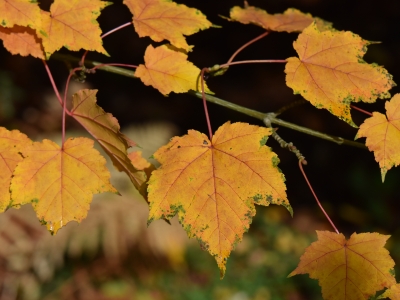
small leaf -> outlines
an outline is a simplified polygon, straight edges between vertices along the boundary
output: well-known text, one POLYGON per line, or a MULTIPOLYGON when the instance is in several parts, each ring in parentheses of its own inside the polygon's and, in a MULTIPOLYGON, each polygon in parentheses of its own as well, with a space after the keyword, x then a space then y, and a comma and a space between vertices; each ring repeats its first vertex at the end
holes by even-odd
POLYGON ((41 24, 40 9, 36 1, 18 0, 0 0, 0 25, 4 27, 13 27, 14 25, 27 26, 34 28, 39 28, 41 24))
POLYGON ((400 94, 396 94, 390 101, 387 101, 385 105, 386 109, 386 116, 378 112, 373 112, 373 116, 365 120, 361 126, 355 138, 366 137, 366 144, 370 151, 374 151, 375 158, 381 169, 382 182, 384 181, 386 173, 394 166, 398 166, 400 163, 400 118, 400 94))
POLYGON ((41 28, 43 44, 47 58, 53 53, 64 46, 71 51, 78 51, 81 49, 92 51, 96 51, 103 54, 108 55, 102 45, 101 30, 96 19, 98 18, 102 9, 112 3, 98 0, 73 0, 67 1, 59 0, 55 0, 50 7, 50 13, 42 10, 42 26, 41 28))
POLYGON ((73 108, 71 109, 72 117, 78 121, 99 143, 111 159, 116 169, 121 172, 122 171, 126 173, 130 178, 135 187, 140 190, 147 178, 144 172, 139 170, 133 166, 131 161, 128 156, 127 149, 135 144, 120 132, 120 127, 116 118, 109 113, 107 113, 95 103, 97 102, 96 96, 97 90, 91 90, 85 89, 79 91, 73 95, 73 101, 72 99, 73 108))
POLYGON ((193 46, 189 46, 186 41, 184 35, 191 35, 201 30, 207 29, 212 25, 199 10, 182 5, 169 0, 124 0, 123 4, 127 5, 133 15, 133 23, 136 31, 140 37, 144 37, 148 36, 156 42, 160 42, 167 39, 175 47, 190 51, 193 46))
POLYGON ((0 37, 3 41, 4 47, 11 53, 15 55, 18 54, 22 56, 32 55, 34 57, 41 59, 45 59, 44 52, 41 42, 34 30, 28 27, 24 27, 16 25, 15 27, 9 28, 0 27, 0 37))
POLYGON ((133 151, 135 152, 131 152, 128 156, 135 168, 139 170, 143 170, 150 167, 151 165, 147 160, 142 157, 142 152, 140 151, 133 151))
POLYGON ((333 232, 323 231, 317 231, 318 240, 310 245, 302 256, 298 266, 289 276, 308 273, 311 278, 319 280, 319 284, 322 289, 322 295, 325 300, 346 300, 367 299, 378 291, 395 284, 395 279, 392 274, 394 263, 388 252, 384 247, 389 236, 373 233, 352 234, 349 240, 346 240, 343 234, 337 234, 333 232))
MULTIPOLYGON (((139 77, 145 85, 150 85, 159 90, 162 94, 167 95, 171 92, 180 93, 184 93, 190 90, 198 91, 201 90, 199 77, 200 73, 200 69, 187 60, 187 55, 181 52, 172 50, 169 46, 163 45, 155 48, 151 45, 149 45, 146 50, 144 58, 145 62, 145 65, 141 65, 136 69, 135 76, 139 77)), ((210 91, 205 84, 205 91, 210 93, 210 91)))
POLYGON ((45 140, 41 143, 35 142, 24 148, 22 152, 25 157, 23 161, 19 163, 14 172, 10 188, 11 192, 12 204, 16 206, 32 203, 38 217, 47 227, 50 231, 56 233, 61 227, 74 220, 78 222, 85 218, 89 209, 93 194, 108 192, 118 192, 109 182, 110 174, 105 166, 106 161, 93 146, 94 142, 86 138, 70 138, 65 142, 63 150, 51 140, 45 140))
POLYGON ((180 221, 190 238, 196 237, 203 247, 209 251, 215 258, 223 276, 227 259, 236 244, 241 241, 243 235, 248 229, 255 212, 255 204, 267 206, 271 204, 284 205, 291 213, 291 208, 286 196, 286 189, 283 175, 277 167, 279 160, 269 147, 259 143, 271 134, 271 129, 240 123, 231 124, 227 122, 218 129, 211 141, 203 134, 197 131, 191 130, 184 137, 174 137, 167 145, 160 148, 153 156, 163 165, 159 169, 154 171, 149 181, 149 199, 150 205, 149 222, 161 218, 170 219, 177 213, 180 221))
POLYGON ((375 102, 377 98, 390 98, 388 91, 395 85, 390 74, 383 68, 373 64, 367 64, 360 58, 366 53, 366 46, 370 43, 351 32, 331 31, 320 32, 314 23, 302 32, 293 44, 300 58, 294 57, 288 58, 285 70, 287 86, 293 89, 295 93, 300 94, 318 108, 324 108, 328 110, 334 115, 355 127, 350 114, 350 103, 362 101, 369 103, 375 102))
POLYGON ((22 161, 23 159, 22 155, 20 154, 21 150, 25 148, 31 141, 26 135, 22 133, 17 130, 10 131, 0 126, 0 170, 1 168, 0 177, 0 212, 3 212, 9 206, 11 201, 9 188, 13 172, 18 163, 22 161))
POLYGON ((243 8, 236 6, 231 9, 230 16, 232 20, 247 24, 251 23, 259 26, 267 30, 283 32, 281 31, 292 32, 301 32, 315 20, 317 26, 320 31, 331 29, 331 23, 325 21, 321 19, 314 17, 310 14, 305 14, 298 10, 291 8, 287 10, 282 14, 275 14, 273 15, 269 14, 264 10, 251 6, 247 6, 243 8))

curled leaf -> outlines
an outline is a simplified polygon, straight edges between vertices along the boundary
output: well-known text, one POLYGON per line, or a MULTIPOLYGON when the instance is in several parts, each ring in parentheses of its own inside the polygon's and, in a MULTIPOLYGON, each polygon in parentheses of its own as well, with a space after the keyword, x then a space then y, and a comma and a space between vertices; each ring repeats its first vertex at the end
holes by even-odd
POLYGON ((291 32, 300 32, 315 21, 318 28, 321 31, 327 30, 331 28, 331 23, 325 21, 319 18, 314 17, 310 14, 306 14, 296 9, 291 8, 286 10, 283 14, 268 14, 265 10, 252 6, 247 6, 243 8, 236 6, 231 9, 230 16, 231 20, 237 21, 246 24, 252 23, 267 30, 282 32, 282 31, 291 32))

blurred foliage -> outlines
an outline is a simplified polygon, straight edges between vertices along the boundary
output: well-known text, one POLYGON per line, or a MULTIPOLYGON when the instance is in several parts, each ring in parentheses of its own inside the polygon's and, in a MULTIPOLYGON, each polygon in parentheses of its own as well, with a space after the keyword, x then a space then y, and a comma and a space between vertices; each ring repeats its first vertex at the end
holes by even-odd
POLYGON ((8 121, 15 117, 16 113, 16 103, 19 102, 23 95, 23 91, 15 85, 11 78, 9 71, 0 70, 0 123, 8 121))

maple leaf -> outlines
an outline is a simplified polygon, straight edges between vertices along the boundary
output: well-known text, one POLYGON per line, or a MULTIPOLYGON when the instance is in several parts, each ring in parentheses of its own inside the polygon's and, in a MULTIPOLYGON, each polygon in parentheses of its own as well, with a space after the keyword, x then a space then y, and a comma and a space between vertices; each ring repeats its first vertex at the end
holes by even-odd
POLYGON ((103 8, 111 4, 110 2, 106 2, 99 0, 71 0, 67 1, 61 0, 55 0, 50 7, 50 12, 41 11, 42 24, 40 32, 42 34, 43 46, 45 50, 47 59, 54 52, 64 46, 71 51, 77 51, 81 49, 92 51, 96 51, 103 54, 108 55, 102 45, 101 30, 96 20, 103 8))
POLYGON ((227 122, 218 129, 210 142, 207 136, 197 131, 191 130, 184 137, 174 137, 169 143, 158 150, 153 156, 163 165, 158 169, 154 171, 149 181, 149 200, 150 204, 149 223, 156 219, 164 218, 169 219, 178 214, 180 222, 187 232, 189 237, 194 237, 198 239, 202 246, 214 256, 221 271, 221 277, 224 276, 226 260, 234 246, 241 241, 244 232, 248 230, 252 218, 255 214, 254 204, 267 206, 272 203, 284 206, 292 213, 290 205, 286 197, 284 177, 277 167, 279 160, 269 147, 264 145, 267 138, 271 133, 271 129, 242 123, 231 124, 227 122))
POLYGON ((97 90, 84 89, 79 91, 73 95, 71 114, 71 116, 81 124, 98 142, 111 159, 116 169, 121 172, 122 171, 128 175, 135 187, 140 191, 142 186, 146 181, 147 179, 146 173, 135 168, 128 156, 127 149, 135 144, 120 132, 120 127, 117 119, 110 114, 105 112, 101 107, 96 104, 97 101, 96 96, 97 90))
POLYGON ((80 222, 87 215, 93 194, 105 192, 118 192, 109 182, 110 174, 105 166, 106 160, 93 147, 94 141, 86 138, 70 138, 64 144, 63 150, 51 140, 45 140, 41 143, 35 142, 24 148, 21 152, 25 158, 15 169, 10 188, 12 205, 17 207, 31 202, 38 217, 52 233, 56 233, 61 227, 73 220, 80 222))
POLYGON ((0 27, 0 37, 3 41, 4 46, 10 53, 14 54, 19 54, 23 56, 31 55, 36 58, 45 59, 44 52, 41 41, 36 34, 34 30, 28 27, 24 27, 16 25, 15 27, 9 28, 0 27))
MULTIPOLYGON (((145 85, 150 85, 159 90, 162 94, 166 95, 171 92, 180 93, 184 93, 190 90, 196 91, 201 90, 199 77, 201 70, 187 60, 187 55, 179 51, 175 51, 166 45, 163 45, 155 48, 151 45, 149 45, 146 50, 144 58, 145 62, 145 65, 139 65, 135 72, 135 76, 140 78, 145 85)), ((205 86, 206 92, 210 93, 209 89, 205 86)))
POLYGON ((386 98, 390 97, 388 90, 395 85, 390 74, 382 67, 372 64, 365 63, 361 57, 366 53, 366 46, 371 43, 350 32, 330 31, 320 32, 314 22, 302 32, 293 44, 300 58, 294 57, 288 58, 285 70, 286 76, 286 84, 296 93, 300 94, 318 108, 328 109, 332 114, 356 127, 351 118, 350 111, 350 103, 362 101, 372 103, 378 98, 386 98))
POLYGON ((148 36, 156 42, 160 42, 167 39, 175 47, 189 51, 194 47, 188 45, 185 39, 184 35, 190 35, 202 30, 208 29, 212 25, 199 10, 167 0, 124 0, 123 2, 129 9, 133 15, 133 23, 136 31, 140 37, 144 37, 148 36))
POLYGON ((395 284, 388 289, 380 296, 376 299, 381 299, 388 298, 394 300, 400 300, 400 284, 395 284))
POLYGON ((301 32, 315 20, 317 26, 320 31, 331 29, 331 23, 325 21, 319 18, 314 17, 310 14, 305 14, 298 10, 292 8, 288 9, 282 14, 276 14, 272 15, 267 13, 266 11, 256 7, 250 6, 246 6, 243 8, 236 6, 231 9, 230 16, 231 20, 240 22, 244 24, 248 24, 251 23, 259 26, 267 30, 282 32, 282 31, 291 32, 301 32))
POLYGON ((40 9, 36 1, 18 0, 0 0, 0 25, 4 27, 13 27, 14 25, 27 26, 32 28, 36 28, 40 27, 41 21, 40 13, 40 9))
POLYGON ((1 168, 0 177, 0 212, 3 212, 9 206, 10 202, 10 194, 9 189, 12 175, 17 164, 23 160, 23 158, 19 152, 27 145, 29 144, 30 140, 26 135, 22 133, 17 130, 9 131, 6 128, 0 127, 0 170, 1 168))
POLYGON ((327 300, 331 299, 340 300, 367 299, 377 291, 395 284, 395 279, 391 272, 395 263, 384 246, 389 236, 372 233, 353 234, 348 241, 342 234, 325 231, 317 231, 318 240, 310 245, 302 256, 298 266, 288 277, 295 275, 308 273, 311 278, 319 280, 319 285, 321 286, 323 298, 327 300))
POLYGON ((386 173, 394 166, 398 166, 400 163, 400 118, 400 94, 396 94, 390 101, 387 101, 385 105, 387 117, 379 112, 373 112, 372 117, 366 119, 357 132, 356 138, 366 137, 366 144, 369 150, 374 152, 375 158, 381 169, 382 182, 384 181, 386 173))

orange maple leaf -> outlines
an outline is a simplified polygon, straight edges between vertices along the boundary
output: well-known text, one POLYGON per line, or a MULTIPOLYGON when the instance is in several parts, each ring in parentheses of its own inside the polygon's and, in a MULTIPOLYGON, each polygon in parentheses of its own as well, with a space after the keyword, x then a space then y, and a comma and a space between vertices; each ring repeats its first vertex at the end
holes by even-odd
POLYGON ((133 23, 136 31, 140 37, 148 36, 156 42, 167 40, 176 47, 189 51, 194 47, 188 45, 185 39, 184 35, 191 35, 201 30, 207 29, 212 25, 200 11, 196 9, 188 7, 182 4, 178 4, 172 1, 166 0, 124 0, 123 4, 127 5, 133 15, 133 23))
MULTIPOLYGON (((135 76, 140 78, 145 85, 150 85, 159 90, 162 94, 166 95, 171 92, 180 93, 184 93, 190 90, 196 91, 201 90, 199 77, 200 73, 200 69, 187 60, 187 55, 179 51, 175 51, 166 45, 163 45, 155 48, 151 45, 149 45, 146 50, 144 58, 145 62, 145 65, 139 65, 135 72, 135 76)), ((210 93, 209 89, 205 86, 206 92, 210 93)))
POLYGON ((298 266, 288 277, 295 275, 308 273, 311 278, 319 280, 319 285, 321 286, 323 298, 327 300, 331 299, 340 300, 367 299, 378 291, 395 283, 395 279, 392 270, 395 263, 384 246, 389 236, 372 233, 353 234, 347 242, 343 234, 325 231, 317 231, 318 240, 310 245, 302 256, 298 266))
POLYGON ((238 21, 244 24, 248 24, 251 23, 259 26, 267 30, 283 32, 281 31, 292 32, 300 32, 308 26, 315 20, 317 26, 320 31, 331 29, 331 23, 325 21, 319 18, 314 17, 310 14, 305 14, 298 10, 292 8, 288 9, 282 14, 276 14, 272 15, 267 13, 266 11, 256 7, 250 6, 246 6, 243 8, 236 6, 231 9, 230 16, 231 20, 238 21))
POLYGON ((96 20, 103 8, 111 4, 110 2, 106 2, 99 0, 71 0, 67 1, 61 0, 55 0, 50 8, 50 12, 41 11, 42 24, 40 32, 42 34, 43 46, 45 50, 47 59, 54 52, 64 46, 71 51, 77 51, 81 49, 92 51, 96 51, 103 54, 108 55, 102 45, 101 30, 96 20))
POLYGON ((370 151, 374 151, 375 158, 381 169, 382 182, 384 181, 386 173, 394 166, 398 166, 400 163, 400 118, 400 94, 396 94, 390 101, 387 101, 385 105, 387 117, 379 112, 373 112, 373 116, 365 120, 357 132, 356 139, 362 137, 366 137, 366 144, 370 151))
POLYGON ((52 233, 56 233, 61 227, 73 220, 80 222, 87 215, 93 194, 105 192, 118 192, 109 182, 110 174, 105 166, 106 160, 93 147, 94 141, 86 138, 70 138, 64 144, 63 150, 51 140, 45 140, 41 143, 35 142, 24 148, 21 152, 25 158, 19 163, 14 172, 10 188, 12 205, 17 207, 24 204, 32 203, 38 217, 52 233))
POLYGON ((36 1, 16 0, 0 0, 0 25, 4 27, 13 27, 14 25, 27 26, 32 28, 36 28, 40 27, 41 21, 40 13, 40 9, 36 1))
POLYGON ((380 296, 376 299, 381 299, 388 298, 394 300, 400 300, 400 284, 395 284, 388 289, 380 296))
POLYGON ((22 133, 17 130, 9 131, 1 126, 0 128, 0 195, 0 212, 3 212, 10 204, 10 191, 9 191, 12 175, 17 164, 23 160, 23 158, 19 152, 25 147, 29 144, 30 140, 26 135, 22 133))
POLYGON ((271 129, 240 123, 231 124, 227 122, 218 129, 210 142, 207 136, 197 131, 191 130, 184 137, 174 137, 169 143, 158 150, 153 156, 163 165, 158 169, 154 171, 149 181, 149 199, 150 205, 149 222, 162 218, 169 219, 178 214, 180 222, 186 230, 189 237, 196 237, 204 248, 214 256, 221 271, 221 278, 224 274, 226 261, 235 245, 241 241, 243 235, 248 229, 255 212, 254 204, 267 206, 272 203, 285 206, 292 213, 292 209, 286 197, 284 177, 277 167, 279 160, 269 147, 264 145, 267 138, 271 133, 271 129))
POLYGON ((3 41, 4 47, 11 53, 15 55, 16 54, 23 56, 31 55, 36 58, 45 59, 44 52, 41 41, 36 34, 34 30, 28 27, 24 27, 16 25, 15 27, 9 28, 0 27, 0 37, 3 41))
POLYGON ((361 101, 371 103, 378 98, 387 98, 391 96, 387 91, 395 85, 390 74, 383 68, 373 64, 367 64, 360 58, 366 53, 366 46, 371 43, 350 32, 330 31, 320 32, 314 23, 302 32, 293 44, 300 58, 294 57, 288 58, 285 70, 286 76, 286 83, 296 93, 300 94, 318 108, 328 109, 331 113, 355 127, 350 114, 350 102, 357 102, 361 101))
POLYGON ((111 159, 116 169, 121 172, 122 171, 126 173, 130 178, 135 187, 140 190, 142 185, 148 180, 144 172, 135 168, 128 156, 127 149, 130 147, 135 145, 130 139, 120 132, 120 127, 117 119, 110 114, 105 112, 101 107, 96 104, 97 101, 96 96, 97 90, 91 90, 85 89, 79 91, 73 95, 71 114, 99 143, 111 159))

